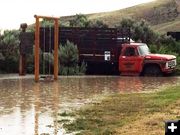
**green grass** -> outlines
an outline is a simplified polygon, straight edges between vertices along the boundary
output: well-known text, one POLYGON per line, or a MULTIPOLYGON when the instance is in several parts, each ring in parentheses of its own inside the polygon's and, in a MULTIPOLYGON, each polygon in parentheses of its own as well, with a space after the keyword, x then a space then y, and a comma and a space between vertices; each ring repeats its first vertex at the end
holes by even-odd
POLYGON ((56 122, 61 123, 66 123, 71 121, 67 119, 61 119, 63 120, 59 120, 56 122))
MULTIPOLYGON (((142 94, 144 93, 134 94, 120 94, 112 95, 103 100, 100 104, 97 104, 89 105, 80 109, 79 111, 75 112, 76 116, 76 120, 71 123, 65 124, 64 123, 64 128, 69 132, 77 131, 81 131, 81 132, 77 134, 87 135, 85 134, 92 135, 105 135, 116 134, 117 129, 139 119, 146 116, 151 114, 160 113, 168 107, 168 104, 172 104, 179 100, 180 98, 180 85, 176 86, 175 86, 167 88, 166 89, 156 93, 150 93, 142 94)), ((180 116, 175 116, 175 118, 177 117, 178 118, 180 116)))
POLYGON ((65 111, 63 112, 58 114, 58 115, 64 117, 69 116, 73 116, 76 115, 72 112, 73 113, 68 113, 65 111))

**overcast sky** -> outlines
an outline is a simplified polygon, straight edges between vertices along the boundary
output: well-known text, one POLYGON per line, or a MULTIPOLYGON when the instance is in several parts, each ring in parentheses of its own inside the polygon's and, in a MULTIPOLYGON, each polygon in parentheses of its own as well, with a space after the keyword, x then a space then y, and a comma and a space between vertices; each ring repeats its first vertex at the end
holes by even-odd
POLYGON ((68 15, 72 15, 82 13, 82 14, 100 12, 111 11, 120 9, 143 3, 149 2, 154 0, 0 0, 0 29, 18 29, 20 24, 25 22, 29 24, 33 23, 34 21, 34 14, 58 17, 68 15))

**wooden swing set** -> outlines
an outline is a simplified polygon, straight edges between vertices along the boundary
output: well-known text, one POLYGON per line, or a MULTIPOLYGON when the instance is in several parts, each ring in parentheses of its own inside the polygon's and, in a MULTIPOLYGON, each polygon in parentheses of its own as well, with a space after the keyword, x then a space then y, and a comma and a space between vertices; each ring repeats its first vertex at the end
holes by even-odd
MULTIPOLYGON (((53 71, 54 77, 53 79, 56 80, 58 79, 58 43, 59 33, 59 29, 58 20, 60 19, 55 17, 41 16, 36 15, 34 16, 36 20, 35 27, 35 42, 34 55, 35 53, 34 62, 35 67, 34 70, 35 78, 35 82, 38 82, 40 78, 39 76, 40 64, 40 56, 39 58, 40 53, 39 48, 40 50, 40 26, 41 28, 40 23, 40 19, 53 20, 54 22, 54 67, 53 71)), ((52 81, 52 78, 49 76, 47 76, 47 80, 49 78, 51 78, 52 81)), ((45 43, 45 36, 44 38, 44 45, 45 43)), ((51 31, 50 32, 51 34, 51 31)), ((45 49, 45 46, 44 47, 45 49)))

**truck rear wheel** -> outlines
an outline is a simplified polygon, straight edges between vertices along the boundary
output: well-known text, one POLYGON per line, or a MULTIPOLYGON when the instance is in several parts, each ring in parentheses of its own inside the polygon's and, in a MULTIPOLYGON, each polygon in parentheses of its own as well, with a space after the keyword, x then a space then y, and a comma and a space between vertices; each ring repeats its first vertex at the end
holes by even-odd
POLYGON ((144 76, 162 76, 162 72, 159 66, 155 65, 148 65, 150 66, 146 66, 144 70, 144 76))

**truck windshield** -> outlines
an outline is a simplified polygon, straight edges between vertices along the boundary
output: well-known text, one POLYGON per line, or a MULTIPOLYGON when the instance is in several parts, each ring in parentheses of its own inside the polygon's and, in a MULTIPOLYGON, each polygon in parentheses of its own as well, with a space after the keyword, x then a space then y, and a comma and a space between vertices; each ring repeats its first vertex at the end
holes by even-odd
POLYGON ((145 55, 150 54, 150 51, 147 45, 145 43, 144 45, 140 45, 138 48, 140 55, 145 55))

